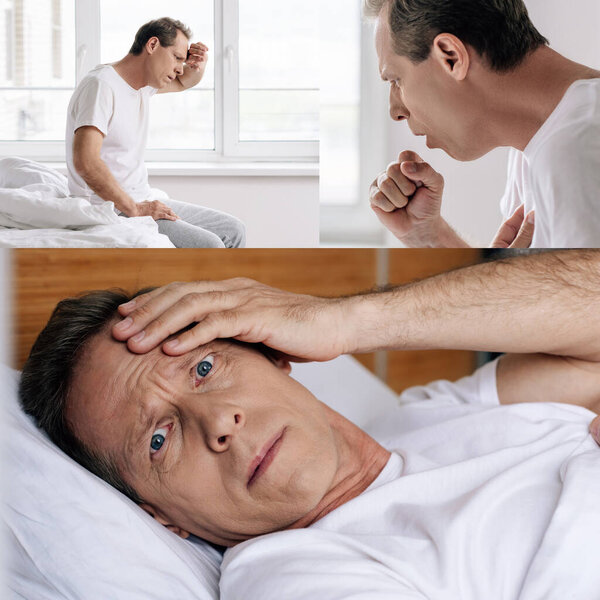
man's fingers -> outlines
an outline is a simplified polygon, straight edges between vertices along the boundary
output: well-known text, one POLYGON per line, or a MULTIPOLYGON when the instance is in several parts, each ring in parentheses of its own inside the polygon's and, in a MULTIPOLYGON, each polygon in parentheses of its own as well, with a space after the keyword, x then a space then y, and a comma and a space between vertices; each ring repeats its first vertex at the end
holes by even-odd
POLYGON ((192 323, 202 321, 217 305, 220 311, 227 310, 240 304, 237 292, 217 292, 193 293, 186 295, 162 313, 154 318, 141 332, 127 341, 128 348, 132 351, 138 353, 144 353, 159 345, 170 336, 180 331, 192 323))
POLYGON ((386 172, 387 176, 393 181, 404 196, 408 198, 414 194, 417 189, 413 181, 409 180, 402 172, 400 163, 394 162, 389 165, 386 172))
POLYGON ((596 442, 600 445, 600 416, 594 419, 591 424, 589 430, 592 436, 596 442))
POLYGON ((444 181, 442 175, 435 171, 429 164, 424 162, 405 161, 400 164, 402 173, 410 180, 414 182, 418 188, 418 183, 420 182, 433 193, 441 195, 443 191, 444 181))
POLYGON ((535 229, 535 219, 534 210, 525 217, 525 212, 524 205, 520 205, 513 215, 502 224, 490 247, 493 248, 526 248, 530 247, 535 229))
POLYGON ((407 150, 400 153, 398 160, 399 164, 403 162, 424 162, 422 158, 414 151, 407 150))
POLYGON ((119 308, 119 313, 125 318, 114 326, 112 330, 113 336, 120 341, 130 341, 129 348, 136 352, 145 352, 156 346, 171 334, 176 332, 196 321, 203 319, 209 312, 227 309, 241 301, 236 292, 242 292, 260 287, 256 282, 241 277, 217 282, 210 281, 186 283, 174 283, 145 294, 119 308), (135 342, 132 338, 144 332, 135 342))
POLYGON ((373 183, 370 189, 370 198, 371 204, 378 207, 387 212, 390 212, 398 208, 403 208, 408 203, 408 199, 399 188, 395 181, 388 176, 387 173, 381 173, 373 183))
POLYGON ((233 310, 226 310, 216 313, 212 313, 202 320, 195 326, 189 330, 184 332, 175 339, 167 342, 162 347, 164 352, 170 355, 177 356, 217 339, 232 338, 247 342, 261 341, 259 340, 250 338, 247 331, 241 330, 239 322, 238 313, 233 310))
POLYGON ((493 248, 508 248, 515 240, 524 221, 524 205, 520 205, 513 215, 502 224, 495 237, 490 247, 493 248))
POLYGON ((531 245, 535 229, 535 215, 532 210, 526 217, 514 241, 509 247, 512 248, 529 248, 531 245))
POLYGON ((370 198, 370 202, 372 207, 376 207, 381 210, 387 213, 392 212, 398 208, 388 200, 384 193, 376 187, 371 191, 370 198))

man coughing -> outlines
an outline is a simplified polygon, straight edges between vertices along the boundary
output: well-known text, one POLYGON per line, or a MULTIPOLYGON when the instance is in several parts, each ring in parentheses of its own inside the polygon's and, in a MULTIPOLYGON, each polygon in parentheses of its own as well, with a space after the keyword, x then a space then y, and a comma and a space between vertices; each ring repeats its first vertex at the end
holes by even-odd
MULTIPOLYGON (((532 227, 536 214, 532 247, 600 247, 600 71, 574 62, 552 50, 530 20, 523 0, 365 0, 365 14, 376 18, 376 44, 381 78, 390 84, 390 115, 395 121, 406 121, 413 134, 424 137, 429 148, 440 148, 459 161, 472 161, 499 147, 510 147, 508 181, 500 209, 506 221, 493 244, 501 247, 513 244, 521 227, 532 227)), ((414 152, 406 151, 373 182, 370 192, 371 206, 382 223, 408 247, 460 247, 468 245, 440 215, 445 180, 414 152)), ((479 196, 486 202, 487 191, 481 188, 479 196)))

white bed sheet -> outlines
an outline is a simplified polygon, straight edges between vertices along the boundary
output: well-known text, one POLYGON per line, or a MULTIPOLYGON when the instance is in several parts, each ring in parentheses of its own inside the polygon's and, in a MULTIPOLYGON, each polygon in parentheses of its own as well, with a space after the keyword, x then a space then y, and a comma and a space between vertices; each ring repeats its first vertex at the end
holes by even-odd
POLYGON ((0 159, 0 247, 107 247, 170 248, 175 247, 166 236, 159 234, 156 222, 150 217, 124 218, 116 214, 113 203, 93 205, 85 198, 70 197, 66 177, 39 163, 19 158, 0 159))

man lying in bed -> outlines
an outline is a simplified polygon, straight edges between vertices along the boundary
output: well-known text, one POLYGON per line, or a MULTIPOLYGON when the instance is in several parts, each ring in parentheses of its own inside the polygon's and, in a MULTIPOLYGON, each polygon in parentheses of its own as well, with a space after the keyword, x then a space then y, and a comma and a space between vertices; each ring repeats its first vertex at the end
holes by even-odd
POLYGON ((517 258, 456 271, 392 291, 340 299, 323 299, 290 294, 242 279, 219 283, 174 284, 141 296, 118 310, 125 318, 119 326, 117 307, 127 298, 109 291, 61 303, 35 345, 23 373, 21 396, 27 410, 63 449, 141 504, 163 524, 184 537, 190 532, 224 546, 237 546, 226 554, 220 590, 224 599, 243 581, 249 598, 344 598, 563 598, 576 587, 588 599, 600 583, 593 544, 600 533, 597 474, 600 456, 587 429, 600 403, 600 319, 595 304, 600 288, 600 253, 573 251, 517 258), (285 355, 317 360, 378 348, 436 348, 503 350, 507 355, 456 384, 444 382, 404 393, 405 405, 381 424, 378 442, 321 403, 289 376, 285 355), (199 321, 170 342, 161 344, 170 333, 199 321))

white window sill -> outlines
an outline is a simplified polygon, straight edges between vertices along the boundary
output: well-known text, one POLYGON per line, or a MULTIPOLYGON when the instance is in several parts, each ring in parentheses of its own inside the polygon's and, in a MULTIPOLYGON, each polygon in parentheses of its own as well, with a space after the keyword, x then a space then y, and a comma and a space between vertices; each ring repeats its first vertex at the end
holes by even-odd
MULTIPOLYGON (((196 162, 192 163, 178 162, 146 162, 149 176, 208 177, 319 177, 319 164, 314 162, 300 163, 278 162, 232 162, 222 163, 206 162, 202 163, 196 162)), ((43 164, 56 170, 66 175, 66 162, 44 162, 43 164)))

